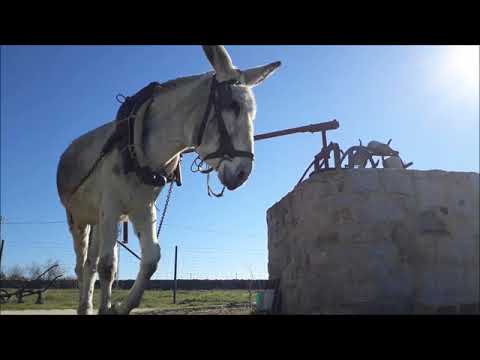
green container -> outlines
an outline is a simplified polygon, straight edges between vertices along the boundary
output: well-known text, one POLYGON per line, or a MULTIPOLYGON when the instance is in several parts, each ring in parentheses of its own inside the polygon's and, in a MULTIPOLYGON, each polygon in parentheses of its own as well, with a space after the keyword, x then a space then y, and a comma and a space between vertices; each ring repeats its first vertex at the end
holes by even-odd
POLYGON ((257 292, 256 295, 256 310, 259 311, 263 311, 264 296, 264 292, 263 291, 261 292, 257 292))

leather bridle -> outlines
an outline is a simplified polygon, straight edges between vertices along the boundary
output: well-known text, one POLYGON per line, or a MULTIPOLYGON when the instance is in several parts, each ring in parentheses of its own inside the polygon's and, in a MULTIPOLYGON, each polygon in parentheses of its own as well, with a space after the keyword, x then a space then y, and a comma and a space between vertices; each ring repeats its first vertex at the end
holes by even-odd
POLYGON ((202 162, 214 158, 221 158, 220 162, 227 159, 230 160, 236 157, 246 157, 254 161, 254 154, 250 152, 238 150, 234 147, 230 136, 227 131, 222 114, 222 110, 230 108, 234 111, 239 112, 239 107, 238 103, 234 102, 232 98, 232 91, 231 86, 240 84, 240 81, 234 79, 221 82, 217 82, 215 74, 212 79, 208 103, 206 109, 197 137, 196 146, 198 147, 201 145, 206 127, 208 122, 212 107, 214 108, 214 114, 211 120, 216 120, 218 129, 220 136, 220 144, 218 150, 209 154, 202 159, 202 162))

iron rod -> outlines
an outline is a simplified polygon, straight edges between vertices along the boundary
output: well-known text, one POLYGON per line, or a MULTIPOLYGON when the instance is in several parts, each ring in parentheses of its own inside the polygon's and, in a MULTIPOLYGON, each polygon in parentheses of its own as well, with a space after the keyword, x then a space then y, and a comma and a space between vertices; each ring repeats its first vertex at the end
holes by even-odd
POLYGON ((288 135, 298 133, 309 132, 313 133, 322 131, 323 132, 336 129, 340 126, 337 120, 333 120, 329 122, 327 122, 314 124, 293 128, 282 130, 262 134, 254 135, 254 140, 256 141, 276 137, 288 135))
POLYGON ((141 258, 134 252, 121 242, 117 240, 117 243, 121 245, 123 247, 133 255, 139 260, 141 260, 141 258))

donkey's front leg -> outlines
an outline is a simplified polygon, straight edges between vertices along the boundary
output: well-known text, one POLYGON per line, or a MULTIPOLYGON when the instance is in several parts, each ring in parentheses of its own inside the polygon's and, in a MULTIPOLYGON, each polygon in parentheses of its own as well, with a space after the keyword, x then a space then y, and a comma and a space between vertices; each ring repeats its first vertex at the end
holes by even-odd
POLYGON ((155 230, 156 222, 156 213, 152 204, 148 204, 143 208, 135 210, 129 214, 129 219, 132 221, 135 232, 139 238, 141 249, 141 262, 140 269, 135 282, 127 297, 126 301, 121 305, 115 309, 117 313, 124 314, 129 314, 131 310, 139 306, 145 288, 149 280, 156 270, 160 259, 160 247, 157 239, 155 230))
POLYGON ((101 289, 101 296, 99 310, 99 314, 104 314, 108 313, 111 306, 112 285, 117 271, 117 249, 116 242, 118 235, 118 227, 119 215, 114 207, 109 206, 104 208, 101 212, 98 227, 98 232, 101 237, 100 248, 100 258, 98 264, 98 272, 101 289))

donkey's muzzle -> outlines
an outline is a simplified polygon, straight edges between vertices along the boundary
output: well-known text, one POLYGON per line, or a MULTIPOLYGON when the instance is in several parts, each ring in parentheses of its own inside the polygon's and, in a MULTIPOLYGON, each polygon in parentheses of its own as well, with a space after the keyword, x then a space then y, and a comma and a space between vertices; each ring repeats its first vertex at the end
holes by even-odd
POLYGON ((223 163, 222 170, 219 174, 219 179, 226 188, 231 191, 241 186, 247 179, 250 174, 251 170, 251 163, 247 166, 248 162, 243 161, 237 166, 233 166, 232 162, 224 161, 223 163))

